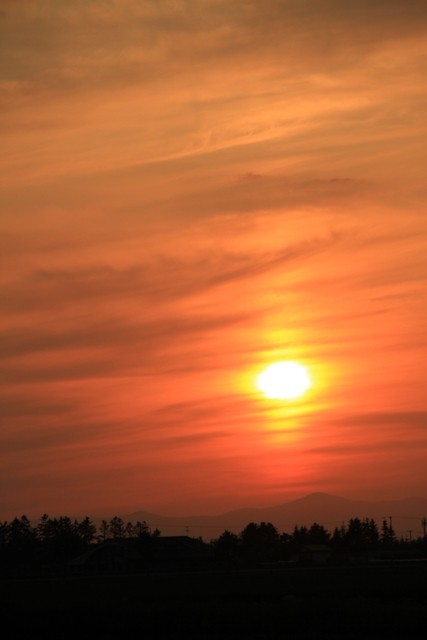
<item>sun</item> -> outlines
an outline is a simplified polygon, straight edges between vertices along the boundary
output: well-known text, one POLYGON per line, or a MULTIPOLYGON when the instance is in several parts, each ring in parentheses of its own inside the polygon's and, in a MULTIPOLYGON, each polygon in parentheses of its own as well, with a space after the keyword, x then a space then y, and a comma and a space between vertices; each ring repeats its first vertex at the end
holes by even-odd
POLYGON ((301 397, 311 386, 311 381, 306 367, 296 362, 290 361, 281 361, 269 365, 264 371, 260 373, 257 379, 257 388, 268 398, 289 400, 301 397))

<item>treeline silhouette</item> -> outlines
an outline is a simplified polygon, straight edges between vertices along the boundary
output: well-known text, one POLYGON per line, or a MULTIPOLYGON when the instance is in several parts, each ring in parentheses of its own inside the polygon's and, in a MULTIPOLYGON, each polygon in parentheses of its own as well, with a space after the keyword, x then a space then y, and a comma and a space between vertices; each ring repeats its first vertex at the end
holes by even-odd
POLYGON ((85 553, 95 544, 102 544, 109 540, 133 539, 142 553, 147 553, 152 540, 161 534, 157 528, 153 532, 145 521, 129 522, 125 523, 122 518, 115 516, 110 521, 103 520, 98 528, 88 516, 80 521, 64 516, 51 518, 45 513, 36 526, 32 525, 29 519, 24 515, 9 522, 0 523, 0 576, 37 575, 44 573, 58 574, 63 573, 68 563, 75 557, 85 553))
MULTIPOLYGON (((360 519, 356 517, 350 519, 347 523, 335 528, 332 533, 322 525, 315 522, 310 526, 296 526, 291 534, 285 532, 280 534, 274 525, 265 522, 248 524, 239 535, 226 530, 220 537, 212 542, 217 556, 227 561, 268 562, 301 558, 304 551, 308 560, 311 554, 329 553, 328 560, 343 561, 347 559, 360 560, 367 558, 367 554, 373 552, 393 552, 396 556, 400 551, 403 558, 416 550, 422 555, 427 553, 427 536, 411 539, 398 538, 394 530, 387 520, 383 520, 380 529, 373 519, 360 519)), ((387 558, 387 553, 382 555, 387 558)))
POLYGON ((398 557, 427 557, 427 535, 414 538, 398 538, 390 523, 385 519, 379 527, 373 519, 352 518, 330 532, 322 525, 315 522, 309 527, 296 525, 292 533, 280 533, 271 522, 249 523, 238 535, 227 530, 208 544, 199 539, 192 539, 195 544, 189 549, 189 536, 173 536, 163 537, 157 528, 153 532, 146 521, 126 522, 118 516, 105 520, 97 527, 89 517, 78 520, 63 516, 51 518, 45 513, 34 526, 25 515, 10 522, 0 523, 0 577, 54 575, 65 575, 70 562, 77 558, 109 546, 131 546, 133 550, 144 563, 137 566, 150 567, 150 555, 162 553, 162 542, 173 542, 165 558, 173 564, 180 553, 193 560, 193 568, 203 556, 203 567, 240 567, 253 566, 262 563, 282 563, 313 559, 315 553, 325 562, 365 561, 373 553, 377 558, 398 557))

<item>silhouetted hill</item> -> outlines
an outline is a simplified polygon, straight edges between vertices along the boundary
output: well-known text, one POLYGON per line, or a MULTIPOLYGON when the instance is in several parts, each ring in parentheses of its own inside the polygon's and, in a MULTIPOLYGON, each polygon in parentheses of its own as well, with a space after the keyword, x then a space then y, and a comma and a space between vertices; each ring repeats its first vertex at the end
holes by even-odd
POLYGON ((365 518, 372 518, 380 525, 383 520, 392 517, 392 524, 398 537, 408 537, 410 531, 413 538, 422 534, 421 519, 427 516, 427 499, 414 497, 395 501, 357 501, 322 493, 313 493, 299 499, 266 508, 245 508, 211 516, 199 516, 171 517, 140 511, 120 516, 126 521, 145 520, 152 529, 158 528, 163 535, 189 535, 193 537, 201 537, 208 541, 219 536, 225 529, 238 533, 250 522, 268 521, 274 524, 279 531, 291 533, 295 526, 310 526, 314 521, 323 525, 330 531, 354 517, 365 518))

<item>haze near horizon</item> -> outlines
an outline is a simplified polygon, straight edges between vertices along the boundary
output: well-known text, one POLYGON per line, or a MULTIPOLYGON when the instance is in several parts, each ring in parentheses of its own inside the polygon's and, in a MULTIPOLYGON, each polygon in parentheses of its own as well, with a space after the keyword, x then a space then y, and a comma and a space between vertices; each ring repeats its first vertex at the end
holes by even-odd
POLYGON ((1 288, 1 518, 45 513, 125 513, 140 509, 173 515, 218 513, 247 506, 269 506, 319 491, 357 499, 396 499, 414 495, 426 497, 427 412, 425 375, 427 298, 426 231, 426 3, 418 0, 407 3, 382 0, 274 0, 237 2, 176 0, 2 1, 0 9, 2 143, 0 198, 1 288), (311 384, 299 395, 268 398, 257 387, 257 377, 271 364, 291 361, 306 368, 311 384))

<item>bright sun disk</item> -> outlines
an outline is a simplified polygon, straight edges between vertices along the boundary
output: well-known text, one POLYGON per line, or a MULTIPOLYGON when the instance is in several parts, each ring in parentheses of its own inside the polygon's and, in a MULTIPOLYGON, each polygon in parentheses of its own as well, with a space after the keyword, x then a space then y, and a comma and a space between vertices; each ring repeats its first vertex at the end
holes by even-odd
POLYGON ((267 398, 274 399, 285 399, 285 400, 297 398, 303 395, 311 387, 311 381, 306 368, 302 365, 298 363, 290 361, 283 361, 272 364, 259 374, 257 381, 258 388, 267 398))

